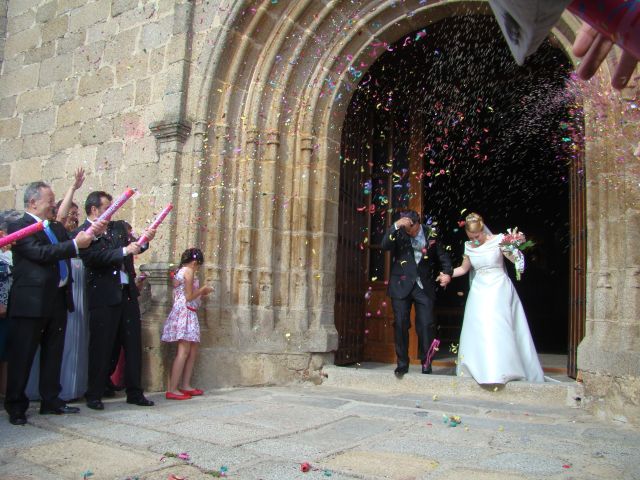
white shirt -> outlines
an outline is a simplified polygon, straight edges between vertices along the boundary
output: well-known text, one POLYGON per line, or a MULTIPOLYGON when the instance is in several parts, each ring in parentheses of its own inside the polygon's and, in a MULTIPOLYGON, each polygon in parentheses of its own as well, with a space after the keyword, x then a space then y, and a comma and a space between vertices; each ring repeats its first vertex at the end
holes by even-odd
MULTIPOLYGON (((67 285, 71 271, 68 267, 67 276, 65 279, 60 280, 59 285, 59 287, 63 287, 67 285)), ((26 211, 25 213, 29 214, 31 216, 38 222, 44 221, 34 214, 30 212, 26 211)), ((75 240, 74 238, 72 241, 74 245, 77 256, 79 253, 79 249, 75 240)), ((65 261, 67 260, 63 260, 61 261, 65 261)))

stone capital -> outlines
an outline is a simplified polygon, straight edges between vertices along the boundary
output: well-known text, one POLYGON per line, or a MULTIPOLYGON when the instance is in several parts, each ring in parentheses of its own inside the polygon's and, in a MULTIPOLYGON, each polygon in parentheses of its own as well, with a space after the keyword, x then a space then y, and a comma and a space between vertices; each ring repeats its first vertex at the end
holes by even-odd
POLYGON ((161 121, 152 122, 149 126, 149 128, 155 137, 158 143, 178 142, 179 144, 183 144, 188 137, 191 131, 191 124, 182 120, 159 120, 161 121))
POLYGON ((273 130, 268 132, 267 131, 267 136, 266 143, 269 145, 279 145, 280 143, 280 134, 277 130, 273 130))
POLYGON ((301 141, 301 150, 305 151, 313 151, 314 148, 315 136, 311 135, 303 135, 300 141, 301 141))

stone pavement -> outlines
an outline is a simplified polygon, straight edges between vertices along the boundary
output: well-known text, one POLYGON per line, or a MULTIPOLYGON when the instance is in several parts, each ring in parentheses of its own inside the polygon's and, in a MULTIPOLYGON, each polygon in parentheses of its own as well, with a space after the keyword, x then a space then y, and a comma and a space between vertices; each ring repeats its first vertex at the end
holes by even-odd
MULTIPOLYGON (((474 479, 640 479, 640 432, 621 422, 603 422, 580 408, 546 400, 543 394, 538 401, 511 402, 507 396, 482 391, 478 396, 437 393, 428 387, 433 380, 412 372, 402 380, 396 380, 388 369, 378 374, 390 385, 408 385, 408 391, 363 390, 339 386, 303 384, 280 387, 233 388, 208 391, 205 396, 181 402, 164 400, 163 394, 150 394, 157 406, 147 409, 126 404, 122 397, 107 401, 105 411, 95 412, 81 405, 81 414, 65 416, 40 416, 34 405, 28 412, 29 425, 20 428, 10 425, 5 414, 0 417, 0 478, 4 480, 117 479, 164 480, 173 478, 204 479, 222 475, 239 479, 474 479), (453 427, 447 416, 459 416, 462 423, 453 427), (417 378, 424 382, 422 392, 415 390, 417 378), (310 472, 301 472, 303 462, 310 463, 310 472), (177 457, 180 453, 188 454, 188 461, 177 457)), ((329 379, 339 371, 339 367, 327 368, 329 379)), ((455 377, 447 377, 446 382, 456 382, 455 377)))

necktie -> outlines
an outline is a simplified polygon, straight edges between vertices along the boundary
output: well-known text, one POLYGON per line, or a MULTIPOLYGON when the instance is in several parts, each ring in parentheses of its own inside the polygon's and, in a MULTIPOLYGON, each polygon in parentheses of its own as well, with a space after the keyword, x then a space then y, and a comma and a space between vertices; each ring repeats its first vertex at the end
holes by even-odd
MULTIPOLYGON (((65 260, 58 260, 59 268, 60 281, 63 282, 67 279, 68 273, 67 265, 65 260)), ((44 229, 47 236, 53 245, 55 245, 59 243, 57 238, 54 233, 51 229, 49 225, 47 224, 44 229)))

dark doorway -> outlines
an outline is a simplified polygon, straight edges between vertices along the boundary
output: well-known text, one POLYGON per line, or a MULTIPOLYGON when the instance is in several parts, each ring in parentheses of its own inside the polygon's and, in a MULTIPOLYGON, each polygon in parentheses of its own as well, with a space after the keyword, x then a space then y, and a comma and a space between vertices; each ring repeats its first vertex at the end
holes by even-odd
MULTIPOLYGON (((359 214, 366 218, 357 249, 350 253, 362 259, 362 249, 366 250, 360 273, 364 280, 360 314, 364 324, 365 360, 389 361, 392 344, 385 351, 384 344, 392 339, 391 327, 392 315, 384 298, 389 259, 379 248, 380 239, 401 208, 421 208, 429 222, 436 222, 441 240, 449 246, 455 265, 460 264, 466 238, 459 222, 472 210, 481 214, 490 228, 497 233, 516 226, 537 244, 527 254, 527 269, 518 283, 511 267, 512 278, 522 300, 538 352, 567 354, 569 342, 571 233, 570 182, 584 183, 582 173, 575 170, 581 159, 582 112, 570 88, 571 63, 562 50, 547 40, 522 68, 514 62, 493 16, 471 15, 446 19, 395 42, 363 75, 351 102, 343 134, 343 176, 356 167, 359 175, 349 175, 364 198, 359 214)), ((452 345, 458 341, 469 279, 461 277, 439 294, 437 311, 441 338, 452 345)), ((340 229, 346 219, 341 210, 340 229)))

